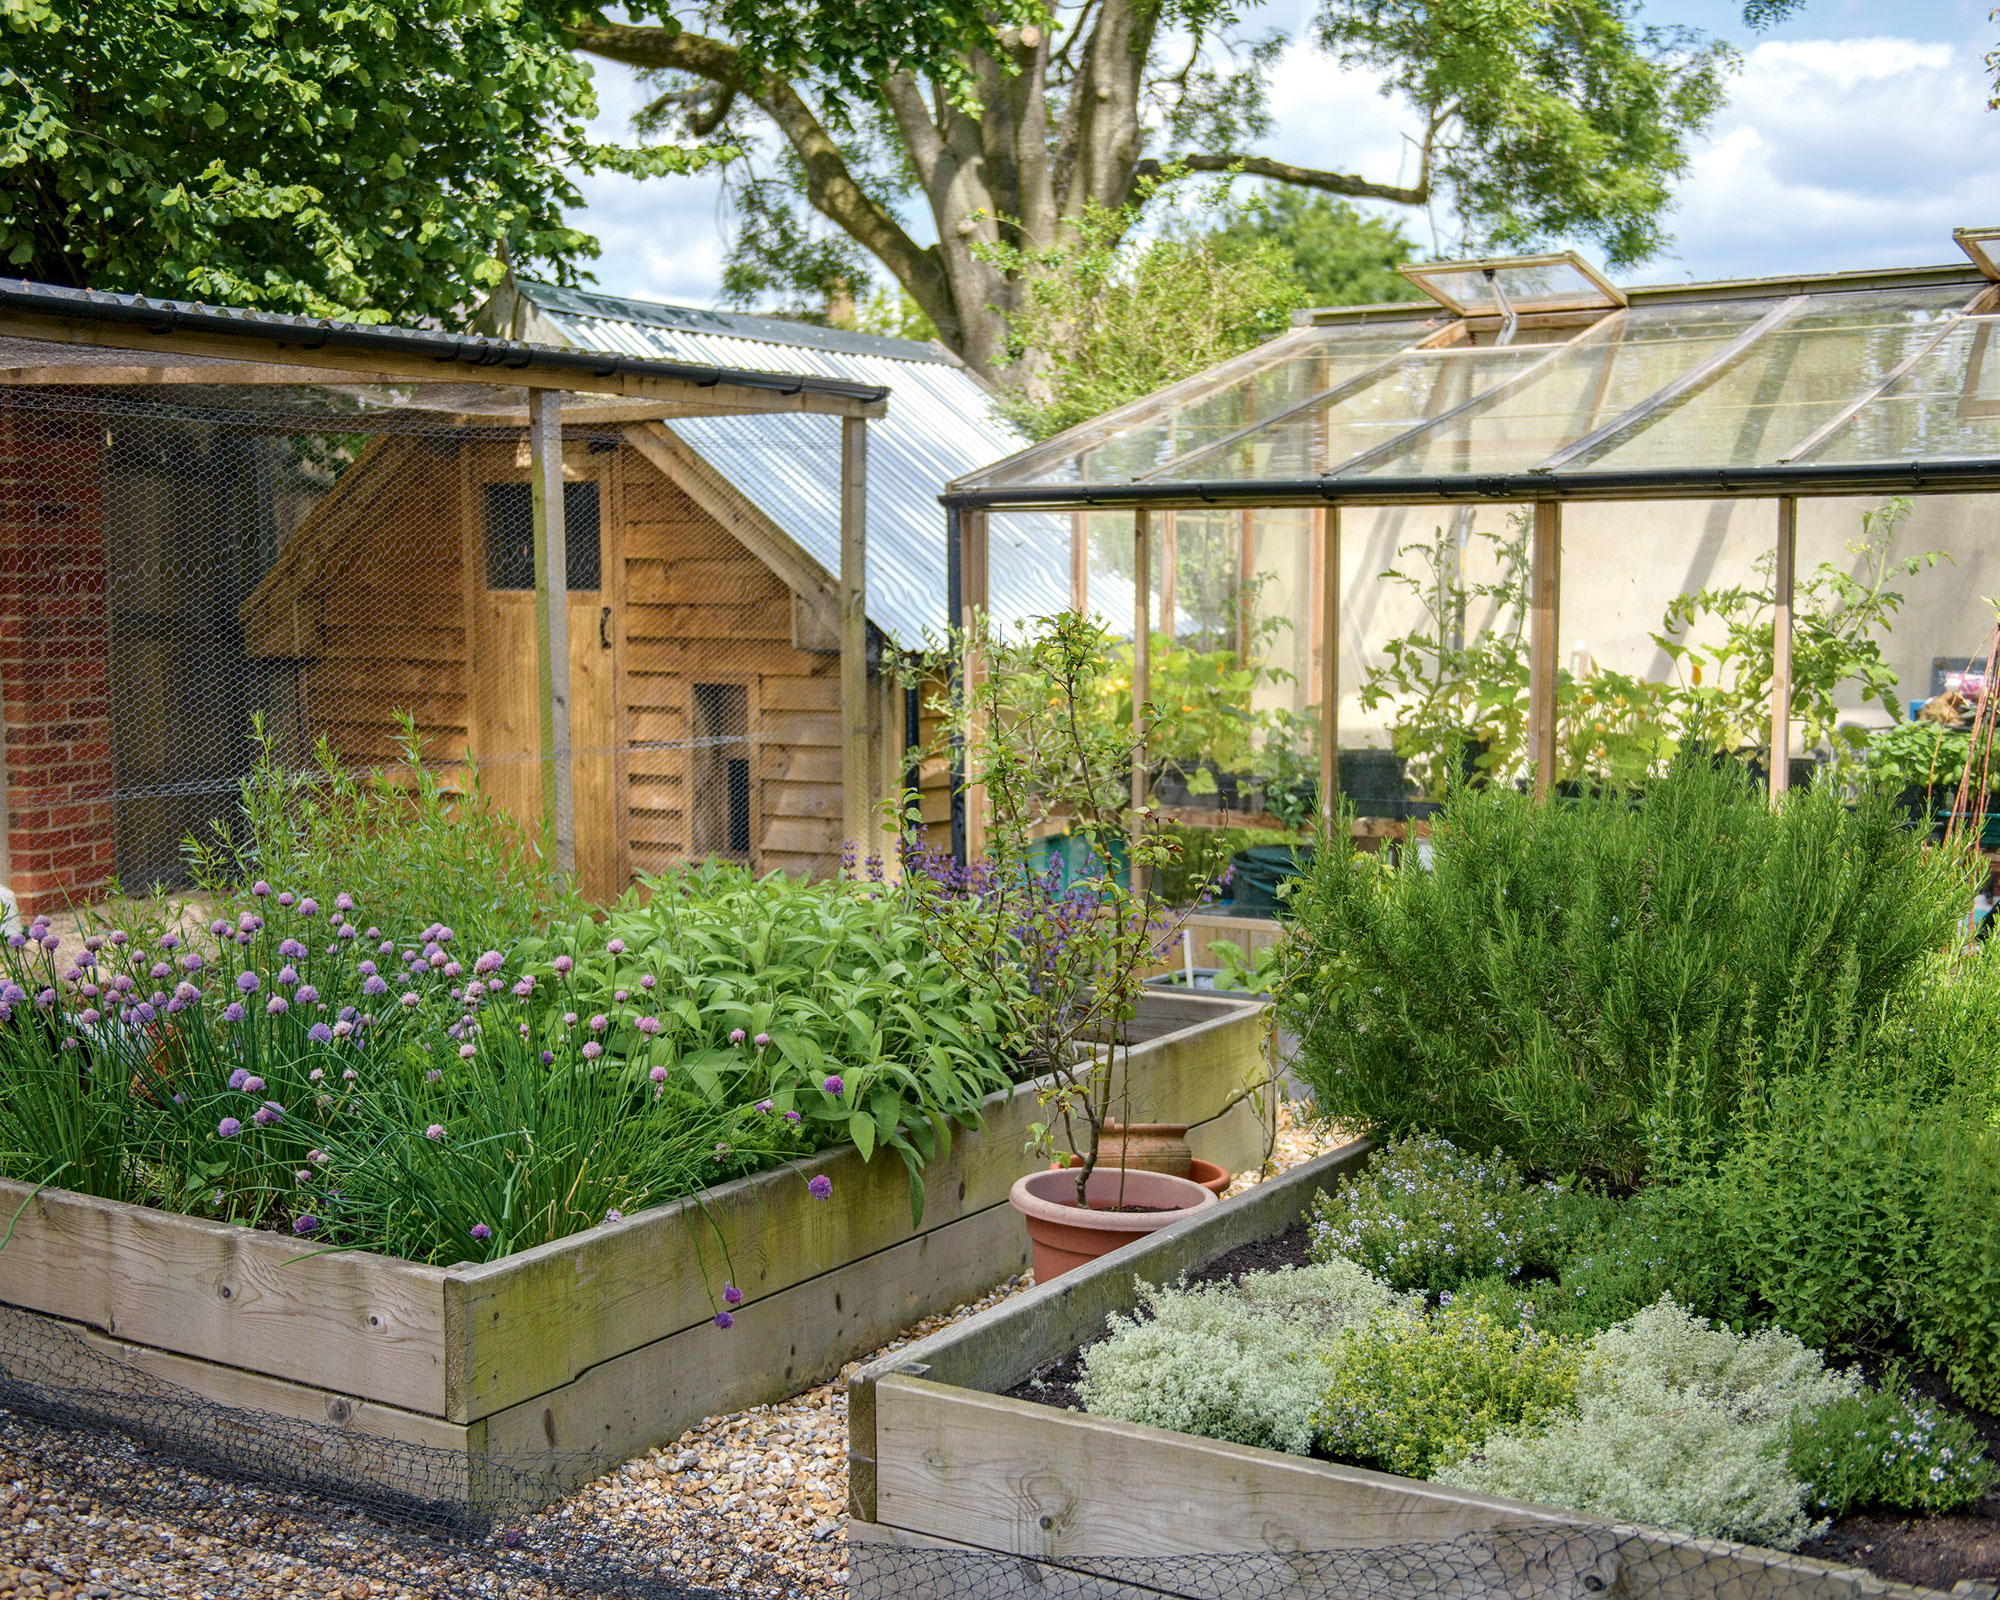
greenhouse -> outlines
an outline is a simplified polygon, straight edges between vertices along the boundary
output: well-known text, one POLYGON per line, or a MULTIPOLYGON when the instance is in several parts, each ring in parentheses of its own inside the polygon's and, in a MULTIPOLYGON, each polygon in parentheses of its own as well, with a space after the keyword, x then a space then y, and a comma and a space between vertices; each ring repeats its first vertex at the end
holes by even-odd
MULTIPOLYGON (((1031 542, 1012 531, 1055 511, 1071 518, 1071 603, 1097 611, 1118 638, 1135 640, 1136 700, 1199 680, 1210 656, 1240 669, 1236 742, 1254 748, 1261 800, 1213 769, 1162 800, 1242 812, 1235 820, 1270 826, 1285 759, 1315 758, 1325 804, 1341 789, 1340 745, 1410 744, 1380 709, 1425 676, 1411 651, 1464 652, 1469 630, 1512 629, 1527 665, 1519 696, 1487 686, 1464 731, 1517 718, 1526 738, 1510 777, 1534 771, 1537 787, 1598 775, 1619 730, 1559 755, 1558 687, 1610 673, 1627 689, 1685 672, 1723 624, 1713 615, 1660 624, 1685 595, 1763 599, 1775 640, 1764 737, 1774 789, 1821 731, 1794 736, 1790 690, 1792 609, 1809 573, 1840 573, 1880 597, 1894 546, 1942 552, 1893 596, 1904 610, 1885 659, 1911 700, 1954 688, 1985 659, 1995 579, 1981 534, 2000 472, 2000 228, 1957 231, 1961 261, 1938 267, 1620 289, 1573 254, 1406 266, 1424 300, 1304 313, 1292 329, 1236 358, 954 482, 944 498, 959 556, 955 616, 983 611, 989 573, 1031 542)), ((1140 768, 1176 783, 1211 761, 1191 718, 1185 746, 1140 768)), ((1863 713, 1850 686, 1840 691, 1842 713, 1863 713)))

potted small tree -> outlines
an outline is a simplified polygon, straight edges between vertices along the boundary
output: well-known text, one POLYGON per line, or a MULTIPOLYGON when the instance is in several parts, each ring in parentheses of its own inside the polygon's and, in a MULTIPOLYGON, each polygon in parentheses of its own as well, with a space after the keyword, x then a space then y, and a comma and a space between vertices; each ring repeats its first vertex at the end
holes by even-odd
MULTIPOLYGON (((1019 637, 1004 638, 982 622, 971 641, 981 670, 946 702, 935 749, 962 751, 966 771, 982 785, 989 814, 987 857, 961 873, 922 847, 914 814, 906 815, 905 891, 923 898, 935 947, 961 973, 1013 985, 1017 992, 1010 1050, 1046 1084, 1031 1148, 1065 1164, 1032 1172, 1016 1183, 1011 1199, 1026 1218, 1042 1280, 1216 1201, 1214 1193, 1188 1178, 1107 1161, 1124 1142, 1115 1131, 1129 1109, 1128 1057, 1146 972, 1179 940, 1184 914, 1171 911, 1152 889, 1159 868, 1177 860, 1180 844, 1131 801, 1129 773, 1144 741, 1098 715, 1114 665, 1112 643, 1099 624, 1065 612, 1019 637), (1059 826, 1080 842, 1081 865, 1067 873, 1038 861, 1036 842, 1059 826)), ((1142 725, 1156 722, 1151 705, 1141 705, 1142 725)))

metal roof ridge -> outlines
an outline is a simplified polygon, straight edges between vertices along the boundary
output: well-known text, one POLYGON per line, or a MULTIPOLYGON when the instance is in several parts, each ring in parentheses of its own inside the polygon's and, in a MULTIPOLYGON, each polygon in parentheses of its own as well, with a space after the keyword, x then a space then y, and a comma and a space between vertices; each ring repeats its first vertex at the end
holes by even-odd
POLYGON ((546 314, 601 317, 646 327, 715 334, 790 347, 823 349, 940 365, 962 365, 957 357, 936 343, 829 327, 770 315, 730 311, 609 294, 524 278, 516 279, 516 293, 546 314))
POLYGON ((720 384, 792 394, 802 391, 867 402, 885 400, 891 391, 886 385, 692 362, 619 356, 475 335, 209 306, 197 301, 161 300, 5 278, 0 280, 0 308, 128 326, 159 334, 179 331, 292 340, 309 349, 334 348, 522 371, 531 368, 606 377, 619 373, 695 382, 709 388, 720 384))

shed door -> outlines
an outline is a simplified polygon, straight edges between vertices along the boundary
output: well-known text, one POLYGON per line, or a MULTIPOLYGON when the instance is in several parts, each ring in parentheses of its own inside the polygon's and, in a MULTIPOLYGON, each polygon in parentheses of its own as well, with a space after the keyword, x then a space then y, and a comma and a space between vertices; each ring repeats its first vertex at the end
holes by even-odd
MULTIPOLYGON (((508 811, 532 827, 541 821, 540 717, 535 610, 531 489, 524 469, 494 470, 495 460, 475 464, 471 508, 483 546, 483 586, 478 603, 475 687, 478 730, 476 748, 487 789, 508 811)), ((614 697, 612 599, 605 585, 610 504, 608 473, 594 469, 606 458, 585 456, 582 466, 565 461, 565 530, 567 555, 569 684, 577 878, 584 895, 600 902, 615 898, 622 886, 615 812, 614 697)))

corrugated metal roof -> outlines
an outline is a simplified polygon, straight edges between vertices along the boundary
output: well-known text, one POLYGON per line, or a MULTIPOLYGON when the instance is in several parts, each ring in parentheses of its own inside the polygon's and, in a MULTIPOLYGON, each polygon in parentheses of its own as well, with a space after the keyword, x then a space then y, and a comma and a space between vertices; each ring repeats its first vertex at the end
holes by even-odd
MULTIPOLYGON (((536 282, 521 282, 519 292, 556 334, 582 349, 649 358, 702 361, 889 386, 888 416, 869 423, 867 580, 869 617, 886 635, 913 646, 946 622, 946 518, 937 498, 949 481, 1021 449, 1027 441, 994 414, 988 390, 939 346, 767 318, 585 293, 536 282)), ((804 413, 672 418, 668 425, 832 574, 839 571, 839 418, 804 413)), ((1005 529, 995 525, 991 585, 995 615, 1012 620, 1053 613, 1068 603, 1069 519, 1064 515, 1007 517, 1005 529)))

